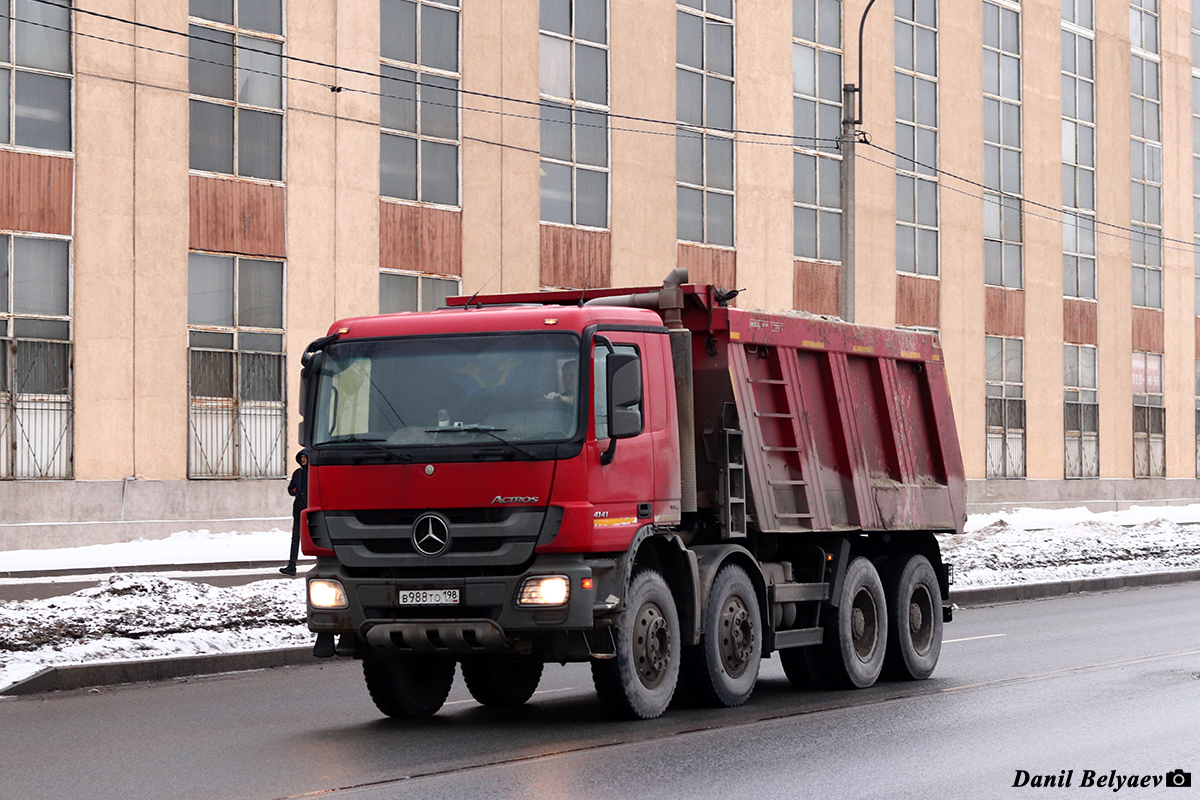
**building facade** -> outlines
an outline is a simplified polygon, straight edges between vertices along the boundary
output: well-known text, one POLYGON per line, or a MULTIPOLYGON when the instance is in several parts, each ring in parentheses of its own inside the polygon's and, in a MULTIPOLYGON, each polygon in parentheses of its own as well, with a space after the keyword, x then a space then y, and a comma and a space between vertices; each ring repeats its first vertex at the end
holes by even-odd
POLYGON ((0 144, 0 550, 119 540, 192 528, 243 529, 282 524, 289 505, 282 485, 296 448, 296 386, 302 349, 339 317, 435 308, 450 294, 657 284, 674 266, 688 266, 693 281, 741 288, 739 307, 840 314, 844 275, 852 282, 855 322, 937 331, 945 349, 973 511, 1026 503, 1116 505, 1190 500, 1200 489, 1200 167, 1200 11, 1176 0, 980 0, 970 3, 900 0, 875 6, 865 20, 860 77, 857 33, 867 0, 691 0, 654 4, 620 0, 0 0, 0 83, 6 91, 0 144), (845 83, 860 88, 854 164, 841 141, 845 83))

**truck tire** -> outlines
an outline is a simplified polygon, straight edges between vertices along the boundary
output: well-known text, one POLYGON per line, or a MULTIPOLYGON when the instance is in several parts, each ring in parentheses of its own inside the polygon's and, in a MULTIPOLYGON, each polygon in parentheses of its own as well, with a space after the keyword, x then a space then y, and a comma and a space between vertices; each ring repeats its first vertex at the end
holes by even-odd
POLYGON ((883 579, 888 608, 888 643, 884 666, 884 676, 897 680, 924 680, 932 674, 939 659, 943 633, 942 598, 936 574, 928 559, 920 554, 896 558, 885 567, 883 579))
POLYGON ((814 683, 822 689, 850 688, 865 688, 874 684, 881 673, 887 648, 888 620, 886 601, 880 576, 873 564, 864 557, 854 559, 847 568, 842 584, 838 607, 826 609, 823 615, 824 641, 820 646, 803 648, 814 683))
POLYGON ((761 616, 755 587, 744 569, 735 565, 727 565, 719 571, 709 591, 702 623, 701 644, 684 652, 684 662, 689 684, 696 692, 699 699, 707 705, 733 707, 746 703, 754 690, 760 667, 763 634, 761 616))
POLYGON ((452 685, 455 671, 455 662, 449 659, 425 654, 372 654, 363 658, 363 674, 372 700, 381 712, 391 717, 423 718, 434 715, 443 705, 452 685))
POLYGON ((485 658, 464 660, 462 664, 462 674, 467 687, 473 698, 483 705, 497 707, 514 707, 522 705, 530 699, 536 690, 543 672, 543 662, 505 660, 485 658))
POLYGON ((624 718, 652 719, 661 715, 670 703, 678 682, 681 662, 681 641, 678 614, 670 589, 661 575, 655 570, 640 570, 631 580, 624 610, 618 615, 614 632, 615 658, 591 661, 593 681, 600 699, 614 715, 624 718))

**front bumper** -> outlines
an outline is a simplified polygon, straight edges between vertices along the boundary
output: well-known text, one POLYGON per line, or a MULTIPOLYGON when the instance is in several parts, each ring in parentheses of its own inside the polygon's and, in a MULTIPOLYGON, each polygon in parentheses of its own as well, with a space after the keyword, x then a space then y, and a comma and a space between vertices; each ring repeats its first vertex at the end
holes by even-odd
POLYGON ((469 577, 422 577, 406 578, 350 577, 335 559, 321 559, 307 577, 339 580, 346 591, 350 608, 336 610, 308 608, 308 629, 319 634, 355 634, 360 641, 376 648, 418 652, 446 652, 464 654, 512 650, 520 642, 527 642, 562 631, 590 630, 596 616, 612 610, 612 603, 595 601, 596 589, 582 587, 583 581, 614 562, 590 561, 578 554, 549 554, 536 556, 530 567, 519 574, 469 577), (516 599, 524 579, 539 575, 566 575, 571 585, 567 604, 550 608, 518 608, 516 599), (400 606, 397 599, 402 590, 459 589, 461 602, 454 606, 400 606))

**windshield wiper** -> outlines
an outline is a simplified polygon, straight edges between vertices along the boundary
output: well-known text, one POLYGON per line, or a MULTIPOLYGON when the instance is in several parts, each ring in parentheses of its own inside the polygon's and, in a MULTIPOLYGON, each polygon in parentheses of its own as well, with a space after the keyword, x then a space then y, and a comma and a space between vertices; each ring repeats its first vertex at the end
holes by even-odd
POLYGON ((341 444, 345 443, 360 444, 364 444, 386 454, 390 457, 395 458, 401 458, 400 454, 388 448, 384 447, 377 443, 387 441, 387 438, 367 437, 361 437, 354 434, 349 434, 330 438, 320 444, 341 444))
POLYGON ((537 456, 522 447, 499 436, 494 432, 508 430, 500 427, 477 425, 464 425, 460 426, 431 428, 424 429, 426 433, 464 432, 471 433, 482 433, 521 453, 531 460, 536 460, 537 456))

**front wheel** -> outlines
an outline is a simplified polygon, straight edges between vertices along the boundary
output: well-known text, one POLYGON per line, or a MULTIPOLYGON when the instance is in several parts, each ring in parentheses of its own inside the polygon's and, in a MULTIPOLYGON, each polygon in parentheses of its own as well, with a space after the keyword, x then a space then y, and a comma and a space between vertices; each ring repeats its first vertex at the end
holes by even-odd
POLYGON ((939 658, 943 632, 943 622, 941 614, 942 598, 936 574, 929 561, 922 555, 913 555, 895 561, 885 569, 883 579, 888 608, 889 628, 887 652, 884 668, 886 676, 901 680, 924 680, 932 674, 939 658))
POLYGON ((455 662, 449 659, 426 654, 385 654, 373 653, 363 658, 363 673, 371 698, 379 710, 388 716, 418 718, 432 716, 442 707, 452 686, 455 670, 455 662))
POLYGON ((678 614, 670 589, 661 575, 655 570, 641 570, 632 578, 628 591, 626 607, 618 616, 614 632, 615 658, 592 661, 593 682, 601 701, 618 717, 652 719, 661 715, 669 705, 678 683, 681 659, 681 644, 678 614))
POLYGON ((881 579, 874 565, 864 557, 854 558, 847 569, 842 583, 838 607, 827 609, 824 615, 824 640, 820 646, 803 648, 812 677, 819 688, 865 688, 874 684, 880 675, 884 661, 888 637, 888 620, 887 607, 881 579))
POLYGON ((704 615, 702 640, 699 646, 686 654, 685 661, 691 683, 708 704, 732 707, 745 703, 752 694, 759 673, 762 643, 762 623, 756 591, 747 573, 739 566, 729 565, 719 571, 710 589, 704 615))
POLYGON ((543 672, 544 665, 540 662, 493 659, 472 659, 462 661, 462 672, 467 688, 474 699, 484 706, 509 707, 520 706, 529 700, 536 690, 543 672))

